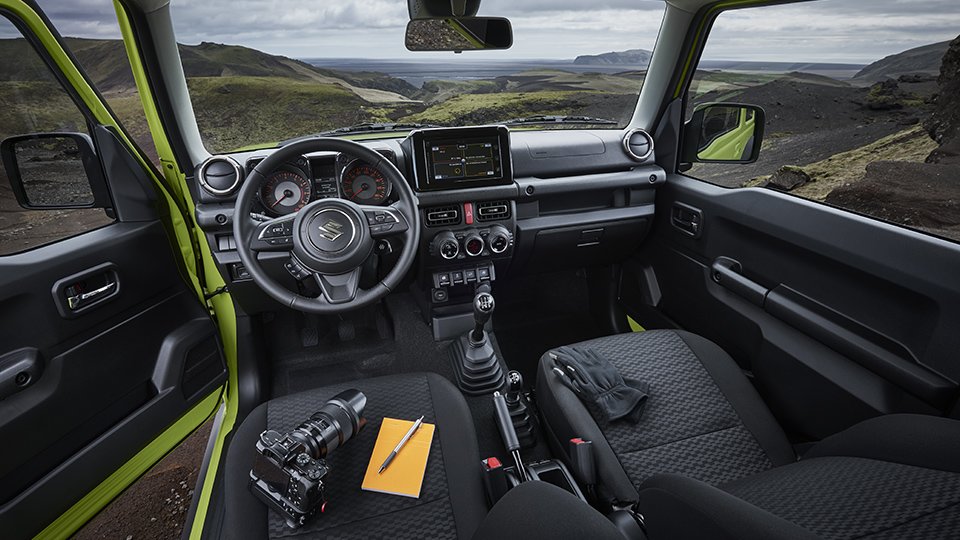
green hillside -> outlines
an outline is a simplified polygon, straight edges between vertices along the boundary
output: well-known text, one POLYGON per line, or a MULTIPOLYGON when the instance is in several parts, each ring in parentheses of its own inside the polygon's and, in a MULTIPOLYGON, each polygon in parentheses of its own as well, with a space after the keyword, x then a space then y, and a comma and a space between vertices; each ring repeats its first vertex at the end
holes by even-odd
POLYGON ((949 40, 915 48, 896 54, 888 56, 869 65, 856 74, 854 78, 870 81, 878 81, 888 78, 895 78, 905 74, 922 74, 934 76, 939 74, 942 59, 950 44, 949 40))
POLYGON ((353 93, 335 84, 325 84, 302 80, 286 80, 279 86, 276 77, 229 76, 225 77, 196 77, 189 79, 188 83, 202 136, 208 147, 220 149, 238 148, 252 143, 283 140, 295 136, 363 122, 386 120, 368 103, 353 93), (255 134, 258 140, 250 140, 251 134, 255 134))

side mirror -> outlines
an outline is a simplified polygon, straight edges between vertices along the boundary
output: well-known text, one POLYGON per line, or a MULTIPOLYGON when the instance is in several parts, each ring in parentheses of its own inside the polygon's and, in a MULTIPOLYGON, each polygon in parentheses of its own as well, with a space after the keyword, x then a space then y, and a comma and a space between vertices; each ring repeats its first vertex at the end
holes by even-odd
POLYGON ((468 17, 466 18, 436 18, 411 20, 406 26, 405 45, 409 51, 448 51, 461 52, 467 50, 493 50, 510 48, 513 43, 512 25, 508 19, 495 17, 468 17))
POLYGON ((27 209, 107 208, 112 206, 100 163, 90 136, 79 133, 38 133, 10 137, 0 142, 0 156, 13 192, 20 206, 27 209))
POLYGON ((753 163, 758 159, 765 125, 765 115, 763 109, 758 106, 730 103, 710 103, 697 106, 690 120, 684 125, 682 161, 686 163, 753 163))

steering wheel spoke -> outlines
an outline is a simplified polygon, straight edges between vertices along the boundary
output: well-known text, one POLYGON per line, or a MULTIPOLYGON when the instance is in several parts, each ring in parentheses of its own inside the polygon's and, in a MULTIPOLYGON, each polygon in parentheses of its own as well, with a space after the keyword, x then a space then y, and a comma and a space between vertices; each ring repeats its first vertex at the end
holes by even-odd
POLYGON ((359 267, 346 273, 337 275, 321 273, 315 273, 314 277, 322 292, 323 298, 331 304, 342 304, 352 302, 356 296, 359 287, 360 271, 359 267))
POLYGON ((409 229, 409 225, 399 202, 385 207, 365 205, 360 206, 367 220, 371 236, 376 239, 403 234, 409 229))
POLYGON ((253 232, 250 241, 250 248, 256 252, 281 252, 293 250, 293 228, 295 215, 288 215, 266 221, 258 222, 256 227, 253 232))

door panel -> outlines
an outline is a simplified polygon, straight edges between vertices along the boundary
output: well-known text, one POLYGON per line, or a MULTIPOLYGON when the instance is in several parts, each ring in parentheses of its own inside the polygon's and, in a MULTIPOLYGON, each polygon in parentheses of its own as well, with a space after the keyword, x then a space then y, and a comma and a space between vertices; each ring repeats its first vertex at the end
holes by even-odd
MULTIPOLYGON (((93 149, 83 148, 93 169, 83 168, 87 178, 67 178, 73 181, 90 181, 109 196, 96 199, 94 205, 108 218, 76 228, 65 210, 45 209, 24 216, 15 200, 3 201, 0 208, 16 227, 0 228, 0 234, 18 249, 29 248, 17 234, 25 229, 48 245, 0 258, 0 442, 0 537, 27 538, 43 532, 52 537, 67 536, 215 411, 227 373, 217 327, 189 280, 184 257, 193 257, 193 251, 174 244, 175 237, 189 242, 187 203, 164 193, 145 159, 132 147, 101 99, 65 53, 64 46, 30 4, 3 2, 0 22, 25 34, 18 44, 18 75, 10 80, 40 90, 8 93, 0 137, 44 131, 82 133, 91 136, 93 149)), ((30 162, 43 171, 43 184, 53 187, 67 179, 54 165, 68 153, 30 162)), ((69 206, 70 197, 57 199, 59 206, 69 206)), ((19 163, 19 158, 9 154, 6 163, 19 163)))
POLYGON ((0 450, 0 522, 4 530, 34 535, 150 442, 194 404, 218 388, 226 376, 215 325, 181 278, 160 221, 139 223, 118 223, 26 253, 0 258, 0 310, 5 324, 0 325, 0 355, 23 348, 35 349, 43 367, 32 382, 0 403, 0 432, 6 442, 0 450), (116 295, 76 313, 65 313, 56 283, 68 276, 81 275, 93 267, 99 275, 104 267, 115 280, 116 295))
POLYGON ((754 376, 757 386, 787 428, 805 438, 818 439, 873 415, 897 412, 948 413, 955 407, 960 377, 960 360, 954 352, 960 348, 960 267, 960 247, 949 242, 766 189, 726 189, 675 174, 658 192, 657 209, 693 208, 703 217, 697 235, 676 226, 669 210, 659 212, 651 238, 624 276, 624 306, 643 320, 668 320, 716 341, 754 376))

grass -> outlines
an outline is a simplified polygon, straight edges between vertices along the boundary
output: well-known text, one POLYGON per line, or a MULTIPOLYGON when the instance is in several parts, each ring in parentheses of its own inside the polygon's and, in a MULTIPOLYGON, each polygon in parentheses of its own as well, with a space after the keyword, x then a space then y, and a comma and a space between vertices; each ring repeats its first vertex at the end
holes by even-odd
POLYGON ((202 136, 208 148, 218 151, 226 151, 246 145, 253 141, 276 141, 363 122, 386 121, 387 106, 371 107, 354 93, 338 85, 273 77, 202 77, 189 79, 188 83, 202 136))
MULTIPOLYGON (((791 191, 791 194, 822 202, 835 188, 861 180, 866 172, 866 166, 872 162, 884 161, 922 162, 937 145, 922 127, 918 125, 880 139, 862 147, 836 154, 824 160, 806 165, 798 168, 805 172, 811 177, 812 181, 791 191)), ((746 182, 743 187, 752 187, 762 184, 770 176, 761 176, 746 182)))
POLYGON ((431 106, 419 113, 402 118, 403 122, 420 122, 446 124, 469 122, 469 118, 481 114, 485 117, 505 119, 533 114, 560 114, 566 110, 565 104, 577 96, 578 92, 562 91, 551 92, 526 92, 522 93, 506 92, 491 94, 473 94, 457 95, 443 102, 431 106))
POLYGON ((86 123, 76 106, 58 83, 43 81, 0 81, 0 139, 14 135, 47 131, 61 131, 86 132, 86 123))

